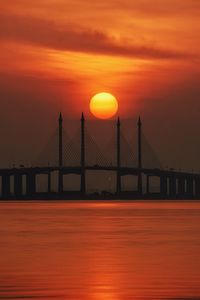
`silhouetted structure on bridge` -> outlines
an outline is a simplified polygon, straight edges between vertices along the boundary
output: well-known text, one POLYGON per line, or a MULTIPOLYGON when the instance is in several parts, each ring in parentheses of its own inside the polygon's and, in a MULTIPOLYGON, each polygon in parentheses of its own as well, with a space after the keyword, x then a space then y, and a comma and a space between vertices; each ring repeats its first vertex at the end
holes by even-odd
POLYGON ((59 118, 58 147, 58 165, 54 166, 9 168, 5 169, 0 169, 1 185, 1 199, 89 199, 103 198, 124 199, 143 199, 147 198, 170 199, 200 199, 200 174, 196 174, 183 172, 179 172, 172 170, 165 170, 161 168, 144 168, 142 161, 142 123, 140 117, 138 121, 138 149, 137 166, 123 166, 121 162, 121 125, 119 117, 116 124, 116 165, 90 165, 86 164, 85 122, 84 115, 81 116, 80 139, 80 166, 63 166, 63 122, 61 112, 59 118), (92 194, 86 194, 86 170, 101 171, 111 171, 116 173, 116 193, 92 194), (63 176, 67 174, 76 174, 80 176, 80 191, 63 191, 63 176), (121 177, 127 175, 136 176, 137 180, 137 189, 134 191, 122 191, 121 184, 121 177), (36 188, 37 182, 36 177, 42 174, 47 175, 47 191, 43 193, 38 193, 36 188), (57 172, 58 176, 58 188, 57 192, 52 192, 52 172, 57 172), (158 178, 159 182, 159 189, 156 193, 151 191, 151 177, 158 178), (13 185, 13 189, 11 192, 11 181, 13 185))

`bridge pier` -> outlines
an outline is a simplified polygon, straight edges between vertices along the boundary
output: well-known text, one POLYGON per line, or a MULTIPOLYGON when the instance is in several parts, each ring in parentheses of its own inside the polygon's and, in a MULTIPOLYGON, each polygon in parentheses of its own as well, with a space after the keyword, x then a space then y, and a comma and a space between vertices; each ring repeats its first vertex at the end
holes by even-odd
POLYGON ((195 198, 200 198, 200 178, 195 178, 195 196, 194 194, 195 198))
POLYGON ((81 177, 81 188, 80 186, 81 194, 83 194, 83 196, 86 192, 86 185, 85 174, 85 170, 82 170, 81 177))
POLYGON ((117 146, 116 144, 117 148, 117 175, 116 179, 117 177, 116 188, 116 194, 119 195, 121 194, 121 175, 120 171, 121 163, 121 141, 120 124, 120 120, 118 117, 117 124, 117 146))
POLYGON ((36 192, 36 174, 34 173, 28 173, 30 174, 26 174, 26 194, 30 196, 34 195, 36 192))
POLYGON ((58 119, 59 127, 59 150, 58 148, 59 156, 59 168, 60 168, 58 172, 58 192, 61 193, 63 192, 63 175, 61 169, 63 165, 63 130, 62 126, 63 118, 62 120, 62 115, 60 112, 59 121, 58 119))
POLYGON ((116 191, 117 195, 120 195, 121 191, 121 175, 119 171, 117 171, 117 178, 116 191))
POLYGON ((146 175, 146 194, 149 194, 150 190, 150 175, 146 175))
POLYGON ((184 197, 185 193, 185 178, 183 177, 179 177, 178 180, 178 196, 180 197, 184 197))
POLYGON ((63 175, 61 170, 59 170, 58 173, 58 192, 61 193, 63 192, 63 175))
POLYGON ((176 198, 177 194, 176 187, 176 178, 173 174, 172 176, 169 176, 169 194, 170 198, 176 198))
POLYGON ((160 175, 160 193, 161 197, 165 197, 163 198, 167 197, 168 193, 168 183, 167 176, 163 175, 160 175))
POLYGON ((48 193, 51 193, 51 172, 49 172, 48 175, 48 193))
POLYGON ((138 125, 138 194, 141 195, 142 195, 143 191, 142 190, 142 130, 141 132, 142 128, 142 123, 140 118, 139 116, 138 125))
POLYGON ((10 176, 9 174, 6 174, 2 175, 2 197, 5 197, 6 198, 10 196, 10 176))
POLYGON ((192 177, 188 177, 187 179, 186 177, 186 191, 187 197, 189 197, 193 198, 194 194, 193 182, 193 178, 192 177))
POLYGON ((22 196, 23 192, 23 183, 22 174, 15 174, 14 177, 14 196, 17 197, 17 198, 22 196))
POLYGON ((85 121, 83 113, 82 112, 81 123, 81 188, 80 186, 81 194, 84 195, 85 195, 86 191, 86 184, 85 167, 85 121))

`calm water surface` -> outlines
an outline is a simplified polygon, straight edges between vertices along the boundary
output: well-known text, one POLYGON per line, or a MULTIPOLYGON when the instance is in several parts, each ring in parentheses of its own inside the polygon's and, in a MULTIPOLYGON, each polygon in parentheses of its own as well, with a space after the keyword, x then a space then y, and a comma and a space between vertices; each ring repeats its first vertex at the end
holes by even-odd
POLYGON ((0 210, 0 299, 62 299, 91 300, 168 299, 200 299, 200 202, 78 202, 1 202, 0 210))

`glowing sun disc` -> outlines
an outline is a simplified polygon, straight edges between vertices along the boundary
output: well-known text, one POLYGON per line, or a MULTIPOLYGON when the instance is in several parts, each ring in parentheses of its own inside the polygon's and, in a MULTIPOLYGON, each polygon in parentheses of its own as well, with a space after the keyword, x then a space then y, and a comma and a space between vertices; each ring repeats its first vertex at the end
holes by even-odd
POLYGON ((108 119, 114 116, 118 110, 118 102, 117 100, 112 94, 103 92, 104 93, 99 93, 93 96, 90 101, 90 110, 93 115, 97 118, 104 119, 108 119))

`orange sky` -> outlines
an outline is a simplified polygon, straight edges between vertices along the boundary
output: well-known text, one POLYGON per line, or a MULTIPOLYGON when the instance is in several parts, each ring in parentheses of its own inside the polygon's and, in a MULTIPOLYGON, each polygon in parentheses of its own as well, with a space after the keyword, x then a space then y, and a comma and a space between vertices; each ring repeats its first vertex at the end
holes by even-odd
POLYGON ((4 129, 8 115, 13 127, 34 122, 36 116, 40 121, 45 111, 47 121, 56 116, 61 109, 66 117, 77 118, 82 110, 88 117, 92 117, 89 112, 89 100, 96 93, 104 91, 113 93, 119 100, 119 114, 124 118, 134 118, 140 113, 148 121, 156 120, 160 122, 166 115, 170 123, 177 121, 173 116, 177 117, 180 124, 184 125, 186 120, 192 120, 194 126, 199 125, 200 95, 199 75, 200 33, 200 0, 134 0, 104 0, 98 1, 84 0, 0 0, 0 67, 1 125, 4 129))

